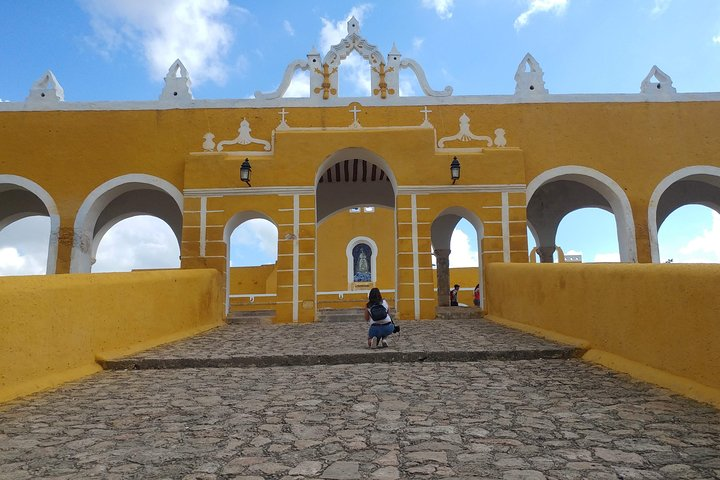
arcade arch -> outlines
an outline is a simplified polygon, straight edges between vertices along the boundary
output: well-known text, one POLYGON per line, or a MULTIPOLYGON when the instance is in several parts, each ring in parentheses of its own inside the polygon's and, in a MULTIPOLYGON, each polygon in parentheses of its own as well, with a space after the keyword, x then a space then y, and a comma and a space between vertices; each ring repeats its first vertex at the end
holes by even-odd
POLYGON ((55 203, 51 196, 41 187, 36 183, 24 177, 13 175, 0 175, 0 230, 20 219, 35 216, 49 217, 50 221, 50 236, 49 234, 46 274, 55 273, 57 260, 60 223, 60 217, 55 203))
POLYGON ((688 167, 675 171, 663 179, 658 185, 651 196, 648 207, 648 229, 652 262, 657 264, 660 260, 658 240, 658 232, 663 223, 672 212, 685 205, 694 204, 700 205, 710 208, 720 214, 720 167, 702 165, 688 167))
POLYGON ((451 239, 454 231, 459 222, 463 219, 470 223, 476 232, 478 249, 477 282, 480 286, 480 307, 484 307, 484 292, 482 250, 482 239, 484 235, 484 228, 481 219, 473 212, 464 207, 454 206, 441 211, 431 225, 431 241, 436 264, 438 306, 449 306, 450 279, 449 270, 449 260, 451 252, 451 239))
MULTIPOLYGON (((223 238, 226 245, 226 313, 229 313, 231 308, 231 276, 231 260, 233 249, 232 239, 234 231, 235 232, 244 225, 250 225, 246 222, 251 222, 256 220, 260 220, 264 223, 266 222, 273 226, 275 231, 275 257, 274 262, 276 265, 277 259, 277 253, 278 231, 276 222, 266 214, 258 211, 244 211, 237 213, 229 219, 225 226, 223 233, 223 238)), ((265 290, 264 293, 254 293, 250 294, 243 292, 236 294, 240 297, 247 297, 248 300, 255 304, 255 297, 275 297, 276 293, 276 287, 274 291, 265 290)), ((261 265, 252 265, 256 267, 261 265)))
POLYGON ((183 197, 180 191, 172 184, 160 178, 143 174, 129 174, 109 180, 92 191, 85 200, 78 211, 75 221, 73 247, 71 257, 71 273, 85 273, 90 272, 100 241, 109 229, 121 221, 137 215, 148 215, 156 217, 168 224, 174 233, 180 247, 182 231, 182 213, 183 197))
POLYGON ((629 201, 621 187, 609 177, 595 170, 580 166, 562 166, 543 172, 530 182, 527 187, 527 217, 528 227, 537 245, 537 250, 542 262, 551 263, 555 252, 557 230, 563 218, 569 213, 582 208, 599 208, 612 213, 615 219, 620 257, 620 262, 637 262, 637 249, 635 241, 635 230, 632 212, 629 201))

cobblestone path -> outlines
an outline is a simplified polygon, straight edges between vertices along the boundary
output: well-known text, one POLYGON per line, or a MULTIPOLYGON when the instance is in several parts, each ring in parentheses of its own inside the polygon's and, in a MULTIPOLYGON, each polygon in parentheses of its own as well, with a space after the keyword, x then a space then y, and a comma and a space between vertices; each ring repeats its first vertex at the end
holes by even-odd
MULTIPOLYGON (((152 370, 108 371, 45 393, 0 405, 0 479, 49 478, 290 479, 313 478, 335 479, 456 478, 527 479, 720 479, 720 411, 576 359, 541 359, 537 360, 491 360, 476 362, 431 362, 228 368, 187 368, 152 370)), ((192 341, 169 346, 167 352, 176 352, 179 344, 192 345, 192 341)))

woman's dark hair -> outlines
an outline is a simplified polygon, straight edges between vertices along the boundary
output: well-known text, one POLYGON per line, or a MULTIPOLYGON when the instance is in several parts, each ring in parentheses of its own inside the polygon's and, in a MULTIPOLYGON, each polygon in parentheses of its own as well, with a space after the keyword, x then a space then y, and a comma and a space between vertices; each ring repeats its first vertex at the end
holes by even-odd
POLYGON ((372 305, 374 304, 378 304, 382 303, 383 299, 379 289, 375 287, 371 289, 369 293, 367 306, 368 308, 372 305))

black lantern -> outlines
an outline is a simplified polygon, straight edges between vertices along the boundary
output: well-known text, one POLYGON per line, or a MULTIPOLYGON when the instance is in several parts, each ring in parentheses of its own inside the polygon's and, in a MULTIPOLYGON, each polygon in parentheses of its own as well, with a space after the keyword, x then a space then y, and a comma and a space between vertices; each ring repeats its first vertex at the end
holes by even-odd
POLYGON ((249 161, 247 157, 241 166, 240 171, 240 179, 244 182, 249 186, 251 186, 250 182, 251 170, 251 166, 249 161))
POLYGON ((452 183, 455 184, 455 183, 460 177, 460 164, 456 156, 455 156, 450 166, 451 175, 452 183))

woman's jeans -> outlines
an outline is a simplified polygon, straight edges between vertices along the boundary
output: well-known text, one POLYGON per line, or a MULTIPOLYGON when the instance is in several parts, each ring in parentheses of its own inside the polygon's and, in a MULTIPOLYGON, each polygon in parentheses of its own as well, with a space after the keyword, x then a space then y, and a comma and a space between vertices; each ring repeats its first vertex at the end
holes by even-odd
POLYGON ((393 333, 394 329, 394 325, 391 321, 390 323, 382 325, 373 324, 369 328, 368 337, 369 339, 375 337, 382 338, 387 337, 393 333))

